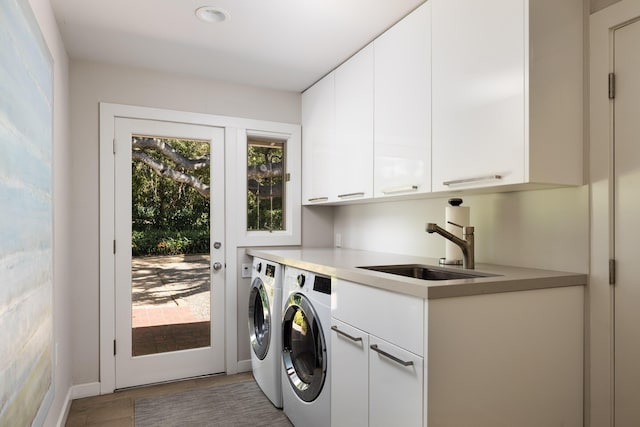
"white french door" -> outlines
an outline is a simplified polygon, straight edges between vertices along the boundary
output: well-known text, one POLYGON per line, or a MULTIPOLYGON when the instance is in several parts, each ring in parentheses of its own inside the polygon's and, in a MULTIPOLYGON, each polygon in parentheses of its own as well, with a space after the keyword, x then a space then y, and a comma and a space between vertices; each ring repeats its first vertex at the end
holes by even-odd
POLYGON ((115 117, 114 203, 115 253, 115 388, 122 388, 221 372, 225 371, 224 308, 225 261, 224 256, 224 128, 163 121, 115 117), (192 198, 201 207, 208 206, 199 218, 193 219, 192 206, 174 206, 187 191, 198 191, 192 198), (205 236, 192 237, 196 222, 202 230, 202 221, 208 221, 208 244, 205 236), (195 177, 195 170, 208 163, 210 173, 207 180, 195 177), (189 245, 196 239, 201 246, 185 254, 172 246, 189 245), (159 212, 164 210, 192 215, 165 217, 158 220, 159 212), (168 191, 161 186, 172 187, 178 198, 165 197, 168 191), (139 239, 132 251, 132 234, 135 230, 139 239), (158 183, 156 188, 147 183, 153 180, 158 183), (165 195, 158 199, 158 191, 165 195))

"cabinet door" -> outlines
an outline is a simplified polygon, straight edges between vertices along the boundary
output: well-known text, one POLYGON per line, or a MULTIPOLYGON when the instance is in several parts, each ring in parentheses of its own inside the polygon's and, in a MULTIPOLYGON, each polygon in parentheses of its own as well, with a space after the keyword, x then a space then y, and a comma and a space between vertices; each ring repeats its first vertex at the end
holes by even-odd
POLYGON ((375 58, 374 123, 374 193, 376 197, 395 194, 431 191, 431 51, 431 1, 421 6, 374 41, 375 58))
POLYGON ((362 198, 369 198, 373 196, 373 62, 373 46, 371 43, 338 68, 335 73, 336 131, 336 161, 330 172, 334 175, 334 195, 338 201, 362 198))
POLYGON ((461 188, 489 186, 524 182, 525 168, 526 100, 525 55, 529 54, 525 46, 525 0, 432 0, 433 14, 432 37, 433 41, 432 76, 433 103, 432 164, 432 191, 454 190, 461 188))
POLYGON ((369 353, 369 414, 370 426, 401 426, 406 427, 423 425, 423 359, 416 355, 371 335, 369 342, 370 346, 369 353))
POLYGON ((309 204, 320 203, 329 201, 332 184, 332 176, 331 172, 335 159, 335 93, 334 74, 332 72, 302 94, 302 137, 303 167, 302 171, 303 185, 303 204, 309 204))
POLYGON ((332 318, 331 351, 331 427, 349 427, 368 426, 368 362, 369 336, 365 332, 332 318))

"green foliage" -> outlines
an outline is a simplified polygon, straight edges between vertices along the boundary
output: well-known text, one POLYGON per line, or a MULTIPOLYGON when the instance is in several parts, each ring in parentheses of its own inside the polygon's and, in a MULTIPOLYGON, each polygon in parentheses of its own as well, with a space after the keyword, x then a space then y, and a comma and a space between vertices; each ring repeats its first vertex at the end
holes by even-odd
MULTIPOLYGON (((208 200, 187 184, 177 182, 165 177, 160 176, 144 163, 132 161, 132 255, 153 255, 209 252, 210 204, 208 200)), ((165 139, 173 148, 184 156, 193 159, 201 158, 209 154, 210 148, 207 142, 176 139, 165 139)), ((152 150, 145 150, 146 153, 170 167, 179 170, 183 170, 169 159, 152 150)), ((206 184, 210 184, 210 167, 188 172, 198 177, 206 184)))
POLYGON ((137 231, 132 232, 132 256, 159 255, 195 254, 199 253, 209 253, 210 243, 209 230, 168 231, 157 230, 137 231))

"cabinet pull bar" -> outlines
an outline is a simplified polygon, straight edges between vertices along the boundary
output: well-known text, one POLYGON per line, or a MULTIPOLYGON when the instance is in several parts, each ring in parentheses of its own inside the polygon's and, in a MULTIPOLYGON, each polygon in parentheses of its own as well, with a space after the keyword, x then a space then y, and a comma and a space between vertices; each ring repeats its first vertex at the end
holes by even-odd
POLYGON ((309 198, 308 201, 311 202, 328 201, 328 197, 315 197, 313 198, 309 198))
POLYGON ((341 194, 336 197, 340 198, 359 197, 363 197, 365 194, 365 192, 353 192, 355 193, 351 193, 341 194))
POLYGON ((502 175, 486 175, 488 176, 484 176, 464 179, 445 181, 444 180, 443 185, 447 186, 463 184, 483 181, 490 180, 498 180, 502 179, 502 175))
POLYGON ((355 342, 361 342, 363 338, 359 337, 355 337, 341 330, 339 330, 337 326, 331 326, 331 330, 332 330, 345 337, 355 342))
POLYGON ((400 193, 404 192, 417 191, 418 187, 417 185, 407 185, 409 186, 391 187, 380 190, 384 194, 391 194, 400 193))
POLYGON ((369 348, 380 354, 404 366, 410 366, 414 364, 413 361, 404 361, 391 354, 388 353, 380 349, 379 349, 377 344, 372 344, 369 348))

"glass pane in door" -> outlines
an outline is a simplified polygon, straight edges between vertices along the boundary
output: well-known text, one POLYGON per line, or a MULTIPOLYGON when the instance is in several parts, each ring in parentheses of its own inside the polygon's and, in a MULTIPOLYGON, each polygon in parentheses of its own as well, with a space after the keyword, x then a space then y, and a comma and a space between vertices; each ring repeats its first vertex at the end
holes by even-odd
POLYGON ((131 243, 132 257, 131 270, 132 284, 132 354, 137 356, 211 346, 210 287, 210 145, 208 141, 189 140, 141 135, 133 135, 132 140, 132 239, 131 243))

